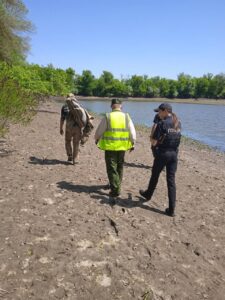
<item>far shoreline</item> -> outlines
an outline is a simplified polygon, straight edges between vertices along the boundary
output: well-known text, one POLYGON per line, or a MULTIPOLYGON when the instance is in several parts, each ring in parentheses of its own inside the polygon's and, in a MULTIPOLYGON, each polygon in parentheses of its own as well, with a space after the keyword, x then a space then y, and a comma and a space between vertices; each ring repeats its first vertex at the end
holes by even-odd
POLYGON ((125 97, 127 98, 119 97, 106 97, 86 96, 82 96, 78 95, 75 97, 79 100, 88 101, 109 101, 113 98, 118 98, 125 102, 127 101, 131 101, 150 102, 164 102, 177 103, 192 104, 221 105, 225 105, 225 99, 208 99, 202 98, 196 99, 190 98, 192 99, 184 99, 176 98, 172 99, 164 98, 152 98, 132 97, 125 97))

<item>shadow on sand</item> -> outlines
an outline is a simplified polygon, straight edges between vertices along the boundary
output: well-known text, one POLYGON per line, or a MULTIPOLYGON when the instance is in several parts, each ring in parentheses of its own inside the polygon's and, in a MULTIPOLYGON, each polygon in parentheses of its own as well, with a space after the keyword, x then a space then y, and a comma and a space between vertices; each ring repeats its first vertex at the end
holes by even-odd
POLYGON ((35 111, 37 113, 46 113, 55 114, 59 114, 59 112, 47 110, 39 109, 37 109, 32 111, 35 111))
POLYGON ((69 182, 63 181, 59 181, 61 182, 57 182, 57 184, 58 188, 59 188, 71 191, 73 192, 82 193, 82 192, 85 193, 89 194, 90 193, 96 193, 100 192, 101 189, 105 189, 103 190, 109 189, 109 185, 94 185, 90 186, 82 185, 75 185, 69 182))
POLYGON ((128 197, 126 198, 119 197, 115 198, 110 197, 106 191, 104 191, 109 189, 109 185, 94 185, 90 186, 84 185, 77 185, 64 181, 60 181, 62 182, 57 182, 57 184, 58 188, 65 189, 73 192, 80 193, 85 193, 89 194, 91 198, 100 201, 101 204, 106 204, 112 206, 110 207, 116 206, 114 205, 119 206, 123 208, 131 208, 138 207, 160 214, 165 214, 164 211, 160 210, 156 208, 150 207, 143 202, 143 198, 137 196, 138 201, 134 200, 131 193, 128 193, 128 197))
POLYGON ((124 166, 127 167, 134 167, 138 168, 153 169, 151 168, 153 167, 149 166, 139 163, 130 163, 124 162, 124 166))
POLYGON ((72 165, 71 163, 67 161, 63 161, 55 159, 39 158, 32 156, 31 155, 29 163, 31 164, 48 165, 56 165, 60 164, 67 165, 72 165))

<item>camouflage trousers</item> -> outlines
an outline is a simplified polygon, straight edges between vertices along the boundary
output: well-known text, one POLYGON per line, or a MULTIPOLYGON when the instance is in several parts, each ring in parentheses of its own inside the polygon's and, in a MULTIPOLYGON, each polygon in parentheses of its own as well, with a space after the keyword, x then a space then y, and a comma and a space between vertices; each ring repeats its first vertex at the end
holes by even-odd
POLYGON ((123 176, 123 167, 124 163, 125 151, 105 151, 105 158, 107 173, 110 185, 111 190, 113 194, 120 194, 121 189, 121 185, 123 176))
POLYGON ((65 144, 66 152, 68 157, 72 157, 73 162, 75 162, 78 157, 80 140, 81 140, 81 129, 77 126, 68 126, 67 124, 65 134, 65 144))

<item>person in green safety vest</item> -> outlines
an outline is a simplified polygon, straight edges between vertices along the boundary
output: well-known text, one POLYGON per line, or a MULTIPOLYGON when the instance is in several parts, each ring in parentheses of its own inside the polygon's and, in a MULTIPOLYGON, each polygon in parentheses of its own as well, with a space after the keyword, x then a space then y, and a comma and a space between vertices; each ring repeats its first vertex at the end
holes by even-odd
POLYGON ((121 189, 121 185, 123 174, 123 169, 125 153, 127 150, 133 151, 136 139, 136 133, 134 125, 129 115, 129 114, 121 112, 122 106, 122 102, 118 99, 112 99, 111 106, 112 112, 106 114, 98 126, 95 133, 95 142, 99 148, 105 152, 105 156, 106 168, 110 186, 111 192, 108 194, 112 197, 116 197, 120 195, 121 189))

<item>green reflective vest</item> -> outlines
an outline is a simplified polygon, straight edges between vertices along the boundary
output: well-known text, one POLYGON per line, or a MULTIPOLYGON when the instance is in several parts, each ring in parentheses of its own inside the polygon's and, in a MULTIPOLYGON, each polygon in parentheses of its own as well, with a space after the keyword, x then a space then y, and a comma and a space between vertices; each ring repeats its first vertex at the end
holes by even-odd
POLYGON ((107 130, 106 130, 101 138, 98 143, 98 147, 103 150, 116 151, 125 151, 131 149, 133 145, 130 139, 130 132, 128 126, 130 118, 129 115, 124 113, 116 110, 106 114, 107 126, 107 130))

